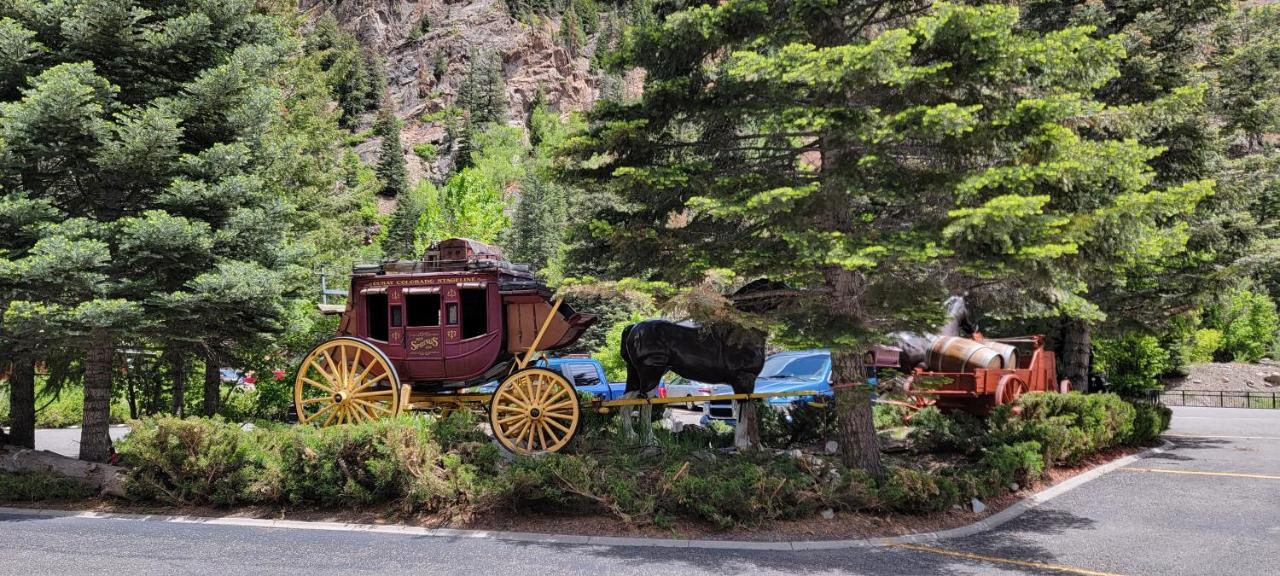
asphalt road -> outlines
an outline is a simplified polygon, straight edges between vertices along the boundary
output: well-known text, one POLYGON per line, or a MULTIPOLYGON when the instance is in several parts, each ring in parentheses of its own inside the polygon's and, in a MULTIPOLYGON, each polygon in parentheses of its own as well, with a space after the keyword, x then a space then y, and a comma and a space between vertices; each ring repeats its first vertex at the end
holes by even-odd
POLYGON ((1280 425, 1280 411, 1179 408, 1169 435, 1174 448, 1106 475, 1050 501, 994 531, 916 548, 876 548, 801 552, 702 550, 532 544, 483 540, 116 520, 0 516, 0 575, 149 574, 295 574, 302 572, 354 574, 638 574, 862 574, 873 575, 1014 574, 1204 574, 1225 575, 1274 574, 1280 554, 1280 425))
MULTIPOLYGON (((48 450, 73 458, 78 457, 81 434, 81 428, 66 428, 62 429, 37 429, 35 438, 36 448, 42 450, 48 450)), ((125 436, 128 432, 128 427, 121 425, 114 425, 110 427, 109 434, 113 440, 117 440, 125 436)))

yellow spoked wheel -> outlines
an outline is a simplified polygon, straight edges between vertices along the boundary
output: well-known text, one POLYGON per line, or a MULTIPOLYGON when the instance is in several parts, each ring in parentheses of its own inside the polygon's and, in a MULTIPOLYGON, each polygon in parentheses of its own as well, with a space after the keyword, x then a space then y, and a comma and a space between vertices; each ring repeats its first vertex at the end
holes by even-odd
POLYGON ((513 452, 526 455, 542 452, 556 452, 568 444, 577 428, 580 415, 579 399, 572 385, 560 374, 544 369, 534 368, 519 371, 507 377, 494 392, 490 406, 489 417, 494 436, 505 448, 513 452))
POLYGON ((394 367, 381 351, 358 339, 341 337, 324 342, 312 350, 301 364, 295 382, 295 405, 300 423, 326 426, 339 424, 365 422, 398 415, 401 407, 400 388, 397 374, 394 367))

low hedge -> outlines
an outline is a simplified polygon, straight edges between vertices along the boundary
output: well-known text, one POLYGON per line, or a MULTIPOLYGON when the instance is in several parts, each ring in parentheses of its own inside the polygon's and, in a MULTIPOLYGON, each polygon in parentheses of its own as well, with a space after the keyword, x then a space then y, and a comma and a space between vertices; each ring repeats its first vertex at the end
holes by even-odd
POLYGON ((933 451, 951 451, 971 456, 1032 441, 1040 447, 1043 466, 1074 465, 1098 451, 1117 447, 1149 444, 1168 428, 1172 411, 1165 407, 1146 403, 1133 404, 1113 394, 1084 394, 1073 392, 1068 394, 1050 393, 1032 393, 1022 396, 1017 405, 998 407, 983 421, 962 414, 944 415, 933 408, 922 409, 914 418, 912 436, 918 448, 933 451))
POLYGON ((719 528, 760 525, 779 519, 807 517, 823 509, 880 513, 930 513, 1006 493, 1017 485, 1033 484, 1048 466, 1076 461, 1095 450, 1152 439, 1167 423, 1167 412, 1153 406, 1133 406, 1113 397, 1026 395, 1020 411, 1000 410, 985 422, 923 410, 914 420, 921 446, 958 452, 947 457, 889 456, 886 477, 876 480, 860 471, 845 469, 832 459, 789 451, 766 450, 732 454, 716 450, 723 433, 693 426, 678 435, 661 428, 655 431, 661 450, 643 451, 617 445, 610 420, 590 419, 570 452, 527 458, 505 456, 483 432, 477 417, 464 412, 445 417, 414 417, 329 428, 271 425, 249 429, 217 419, 162 419, 139 422, 118 448, 129 471, 126 487, 135 498, 179 505, 210 504, 222 506, 260 504, 286 507, 352 507, 389 504, 405 512, 435 512, 462 518, 488 511, 611 514, 628 523, 667 526, 678 516, 700 520, 719 528))

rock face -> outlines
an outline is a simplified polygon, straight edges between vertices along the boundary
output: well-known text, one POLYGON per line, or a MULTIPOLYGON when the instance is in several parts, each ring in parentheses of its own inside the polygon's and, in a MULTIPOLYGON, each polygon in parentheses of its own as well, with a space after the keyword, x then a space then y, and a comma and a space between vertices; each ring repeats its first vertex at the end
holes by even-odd
MULTIPOLYGON (((559 19, 538 19, 541 23, 535 27, 509 16, 504 0, 300 0, 299 7, 313 19, 331 10, 342 29, 354 34, 363 46, 384 57, 388 79, 388 87, 400 117, 407 120, 406 132, 412 131, 415 117, 452 103, 465 76, 469 57, 478 52, 490 52, 501 58, 508 103, 508 121, 522 124, 537 91, 541 89, 550 108, 561 111, 588 109, 598 95, 598 80, 590 71, 591 44, 576 57, 555 41, 559 19)), ((406 145, 421 142, 405 134, 406 145)))

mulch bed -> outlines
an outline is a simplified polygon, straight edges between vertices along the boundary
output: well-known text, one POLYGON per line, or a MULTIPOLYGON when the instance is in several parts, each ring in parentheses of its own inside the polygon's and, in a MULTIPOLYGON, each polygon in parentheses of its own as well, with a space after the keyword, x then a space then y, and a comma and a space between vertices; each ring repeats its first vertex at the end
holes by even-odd
POLYGON ((954 509, 934 515, 878 515, 855 513, 838 513, 830 520, 819 517, 775 522, 764 528, 721 531, 707 524, 679 518, 669 527, 628 525, 611 516, 490 513, 464 521, 435 514, 405 514, 386 506, 339 510, 282 509, 271 507, 245 507, 233 508, 154 506, 114 499, 99 498, 69 502, 0 502, 0 506, 108 512, 320 521, 372 524, 403 524, 435 528, 450 528, 581 535, 763 541, 862 539, 937 531, 962 526, 988 517, 1041 490, 1108 462, 1138 452, 1141 447, 1106 450, 1093 455, 1077 466, 1051 468, 1040 483, 986 502, 987 509, 980 515, 968 509, 954 509))

